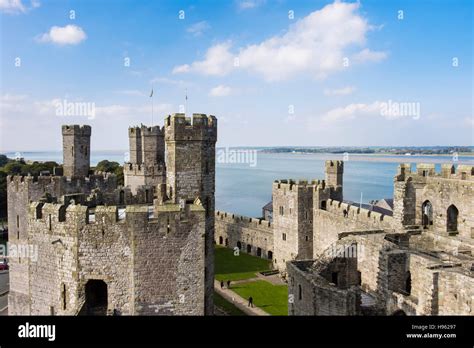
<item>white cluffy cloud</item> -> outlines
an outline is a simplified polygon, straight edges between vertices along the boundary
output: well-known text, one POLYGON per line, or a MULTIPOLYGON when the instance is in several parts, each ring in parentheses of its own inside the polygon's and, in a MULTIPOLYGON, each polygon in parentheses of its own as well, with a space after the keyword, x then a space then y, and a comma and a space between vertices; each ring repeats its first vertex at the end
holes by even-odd
POLYGON ((0 12, 2 12, 10 14, 16 14, 25 13, 30 9, 39 7, 40 5, 39 1, 35 0, 31 0, 29 6, 24 5, 22 1, 23 0, 0 0, 0 12))
POLYGON ((344 107, 339 107, 331 110, 327 112, 323 115, 321 120, 324 124, 328 124, 339 121, 348 120, 354 119, 361 116, 381 116, 382 102, 378 101, 374 102, 369 104, 361 103, 353 103, 348 105, 344 107))
POLYGON ((244 10, 256 8, 264 4, 265 2, 265 0, 239 0, 237 3, 238 6, 240 10, 244 10))
POLYGON ((234 67, 234 56, 229 51, 231 45, 230 41, 212 46, 206 53, 205 60, 192 63, 191 66, 187 64, 175 67, 173 70, 173 74, 180 73, 186 73, 191 71, 195 71, 206 75, 223 76, 229 73, 234 67))
POLYGON ((63 27, 53 26, 48 32, 41 35, 38 39, 39 42, 49 42, 60 45, 74 45, 78 44, 86 39, 87 35, 81 27, 74 25, 67 25, 63 27))
POLYGON ((188 27, 186 31, 196 37, 202 35, 204 31, 205 31, 211 28, 208 22, 206 21, 202 21, 194 24, 189 27, 188 27))
POLYGON ((274 36, 262 42, 244 47, 237 53, 231 53, 231 42, 220 43, 210 47, 207 51, 203 60, 175 67, 173 73, 184 73, 193 72, 205 75, 212 75, 223 76, 234 70, 241 69, 256 73, 268 81, 282 80, 289 79, 299 74, 308 74, 316 78, 323 78, 330 74, 344 69, 344 61, 358 63, 379 61, 388 56, 386 52, 373 51, 365 46, 367 33, 374 28, 358 12, 360 3, 346 3, 337 1, 313 12, 290 26, 284 34, 274 36), (360 47, 358 51, 355 47, 360 47))
POLYGON ((327 96, 335 96, 348 95, 352 94, 355 90, 356 89, 352 86, 348 86, 346 87, 345 87, 337 89, 326 89, 324 90, 324 94, 327 96))
POLYGON ((421 107, 420 102, 406 102, 387 100, 389 101, 380 101, 378 100, 371 103, 352 103, 342 107, 338 107, 330 110, 325 113, 320 117, 315 117, 309 118, 309 127, 313 129, 324 129, 330 126, 344 122, 366 117, 373 118, 382 118, 389 121, 405 119, 418 120, 421 115, 421 107))
POLYGON ((220 97, 227 96, 231 94, 232 90, 230 87, 223 85, 218 85, 210 90, 209 95, 213 97, 220 97))

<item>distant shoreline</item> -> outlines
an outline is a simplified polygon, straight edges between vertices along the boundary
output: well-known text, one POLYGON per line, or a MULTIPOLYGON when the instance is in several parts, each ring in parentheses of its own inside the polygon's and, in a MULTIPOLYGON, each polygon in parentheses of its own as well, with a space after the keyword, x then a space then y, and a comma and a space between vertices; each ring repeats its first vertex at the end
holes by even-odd
MULTIPOLYGON (((346 154, 342 153, 305 152, 301 151, 295 152, 280 152, 266 151, 260 147, 260 149, 254 148, 259 154, 270 156, 292 157, 311 158, 323 160, 342 160, 346 157, 346 162, 354 161, 355 162, 408 163, 422 163, 445 164, 447 163, 456 165, 461 164, 474 165, 474 153, 458 153, 458 161, 454 161, 452 154, 423 154, 403 155, 387 153, 350 153, 346 154)), ((58 151, 51 152, 45 151, 26 151, 20 154, 22 154, 26 162, 31 163, 36 161, 39 162, 54 161, 58 163, 62 163, 62 152, 58 151)), ((92 151, 91 156, 91 165, 94 166, 101 160, 105 160, 114 161, 123 164, 123 151, 105 150, 107 151, 92 151)), ((239 148, 235 147, 230 149, 234 149, 253 150, 250 148, 239 148)), ((12 152, 7 153, 10 158, 13 158, 12 152)))

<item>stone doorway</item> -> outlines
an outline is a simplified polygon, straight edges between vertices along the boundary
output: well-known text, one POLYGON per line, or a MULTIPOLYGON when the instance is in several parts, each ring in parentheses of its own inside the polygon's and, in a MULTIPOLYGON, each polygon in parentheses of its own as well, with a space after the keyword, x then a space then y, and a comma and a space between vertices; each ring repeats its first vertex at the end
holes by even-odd
POLYGON ((447 232, 457 232, 458 228, 458 215, 459 213, 457 208, 453 205, 452 205, 448 207, 447 212, 447 232))
POLYGON ((391 316, 406 316, 406 313, 402 310, 397 310, 391 314, 393 315, 391 316))
POLYGON ((85 290, 85 298, 86 300, 84 306, 86 311, 85 312, 86 315, 106 315, 108 306, 108 293, 107 284, 102 280, 90 280, 86 283, 85 290))
POLYGON ((428 228, 433 225, 433 210, 431 202, 427 199, 422 205, 422 222, 423 228, 427 229, 428 228))

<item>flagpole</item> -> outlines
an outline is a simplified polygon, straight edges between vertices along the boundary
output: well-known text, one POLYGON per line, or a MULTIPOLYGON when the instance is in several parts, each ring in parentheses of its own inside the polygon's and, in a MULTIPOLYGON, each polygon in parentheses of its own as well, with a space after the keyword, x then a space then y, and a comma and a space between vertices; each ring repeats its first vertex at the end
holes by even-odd
POLYGON ((154 96, 154 89, 152 84, 152 97, 151 95, 152 99, 151 97, 152 101, 152 108, 151 123, 152 128, 153 126, 153 108, 154 100, 153 102, 154 96))
POLYGON ((187 113, 187 87, 185 90, 185 117, 187 113))

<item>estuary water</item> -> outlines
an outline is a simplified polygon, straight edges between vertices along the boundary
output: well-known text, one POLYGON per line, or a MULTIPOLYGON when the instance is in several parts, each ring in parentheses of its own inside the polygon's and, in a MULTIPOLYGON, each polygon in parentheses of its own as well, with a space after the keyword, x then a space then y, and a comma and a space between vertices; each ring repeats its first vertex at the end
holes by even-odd
MULTIPOLYGON (((258 152, 251 163, 228 163, 229 161, 217 159, 216 168, 216 209, 246 216, 255 217, 261 216, 261 208, 271 200, 272 182, 278 179, 304 179, 308 180, 319 179, 324 179, 324 167, 326 159, 342 160, 344 156, 340 154, 323 154, 271 153, 258 152)), ((474 165, 474 156, 460 156, 456 158, 449 156, 433 156, 361 155, 351 155, 345 158, 344 169, 344 199, 367 203, 371 200, 385 198, 391 198, 393 194, 393 179, 397 171, 398 164, 403 162, 420 163, 436 163, 436 168, 439 172, 441 163, 465 164, 474 165)), ((22 152, 21 154, 7 153, 6 155, 13 158, 20 154, 26 160, 37 161, 51 161, 62 162, 62 152, 22 152)), ((125 151, 92 151, 91 156, 91 165, 95 165, 100 161, 105 159, 122 163, 126 157, 125 151)))

